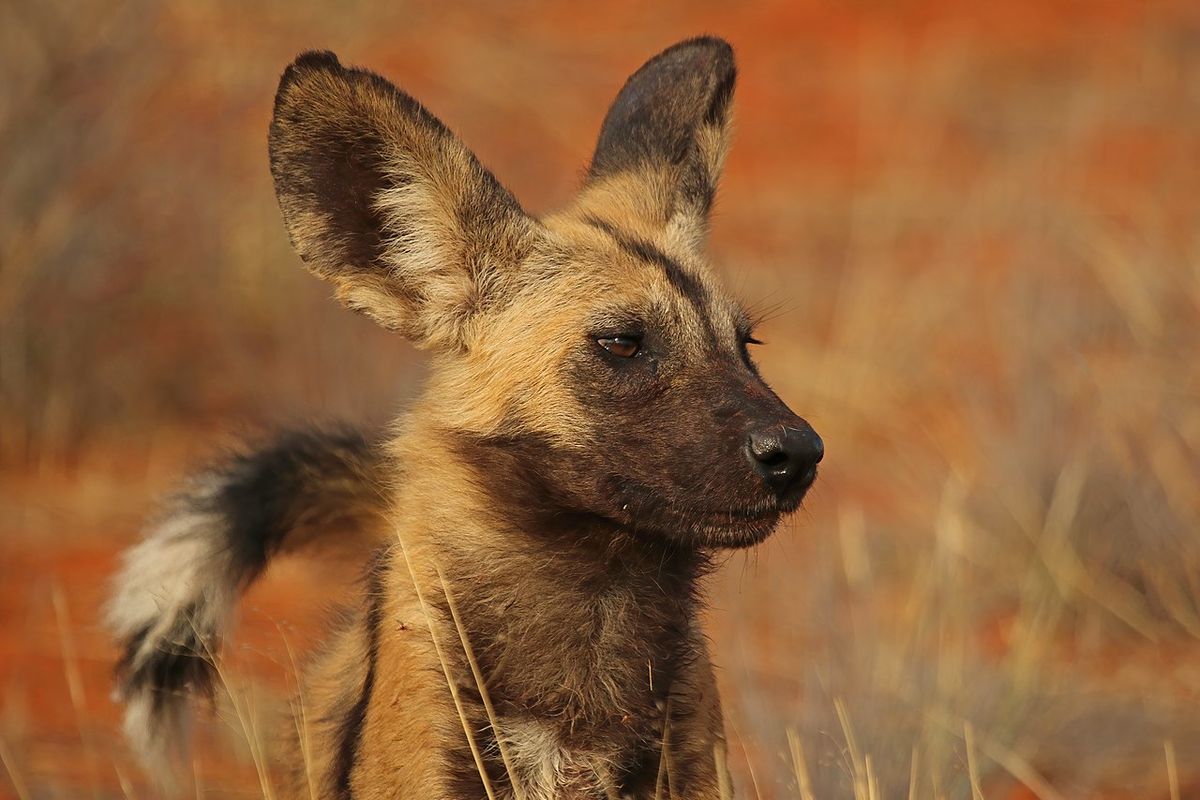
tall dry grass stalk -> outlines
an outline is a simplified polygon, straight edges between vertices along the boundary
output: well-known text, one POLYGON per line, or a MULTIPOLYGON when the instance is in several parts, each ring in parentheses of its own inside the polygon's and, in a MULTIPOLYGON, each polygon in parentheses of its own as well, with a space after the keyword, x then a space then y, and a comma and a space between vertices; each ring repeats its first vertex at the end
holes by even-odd
MULTIPOLYGON (((496 800, 496 796, 485 768, 473 728, 466 713, 453 675, 442 644, 437 617, 431 612, 425 598, 425 593, 421 586, 421 581, 412 563, 402 534, 397 526, 395 534, 406 563, 419 604, 430 631, 430 636, 443 671, 444 676, 477 770, 489 800, 496 800)), ((510 775, 510 781, 514 780, 515 776, 510 775)))
POLYGON ((495 738, 500 755, 516 800, 524 800, 525 794, 516 772, 488 690, 483 675, 476 659, 451 591, 439 566, 438 568, 439 589, 445 597, 465 656, 471 669, 475 684, 479 692, 495 738))
POLYGON ((23 774, 17 762, 4 737, 0 735, 0 762, 3 766, 15 793, 20 800, 31 800, 32 796, 30 794, 23 774))
POLYGON ((63 658, 64 673, 83 751, 91 794, 95 799, 100 796, 97 780, 98 760, 95 747, 87 726, 87 706, 79 663, 79 659, 72 632, 70 617, 67 601, 60 584, 56 580, 51 587, 51 596, 59 638, 59 645, 63 658))

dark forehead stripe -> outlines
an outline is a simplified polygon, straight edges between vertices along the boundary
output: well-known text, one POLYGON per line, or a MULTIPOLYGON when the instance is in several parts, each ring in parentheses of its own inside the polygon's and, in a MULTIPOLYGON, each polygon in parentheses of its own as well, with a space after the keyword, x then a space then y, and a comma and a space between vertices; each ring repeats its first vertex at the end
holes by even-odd
POLYGON ((709 326, 710 299, 706 289, 697 278, 690 274, 677 262, 653 244, 642 239, 628 235, 606 221, 593 216, 589 216, 584 219, 591 226, 604 232, 614 239, 622 250, 644 261, 659 266, 673 287, 694 304, 705 324, 709 326))

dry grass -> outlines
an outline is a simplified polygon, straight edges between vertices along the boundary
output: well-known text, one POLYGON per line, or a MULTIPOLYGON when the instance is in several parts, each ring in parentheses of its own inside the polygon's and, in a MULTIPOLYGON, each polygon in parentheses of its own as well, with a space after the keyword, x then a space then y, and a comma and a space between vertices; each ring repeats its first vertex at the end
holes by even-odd
MULTIPOLYGON (((25 3, 0 3, 0 509, 0 619, 0 755, 15 797, 146 796, 147 789, 113 735, 115 710, 104 700, 111 652, 95 618, 112 552, 129 540, 149 501, 218 430, 227 431, 271 419, 335 415, 378 422, 420 383, 409 348, 336 308, 289 254, 265 169, 265 125, 278 71, 299 49, 321 45, 383 70, 429 101, 537 212, 565 200, 619 77, 660 45, 702 29, 729 36, 740 51, 739 134, 715 221, 714 252, 744 296, 774 309, 763 328, 762 369, 783 396, 824 434, 830 452, 817 493, 797 519, 756 553, 735 556, 714 582, 710 627, 724 685, 739 796, 769 798, 1190 797, 1200 785, 1200 214, 1200 15, 1186 3, 802 4, 645 10, 631 2, 571 11, 351 7, 337 15, 313 5, 25 3)), ((295 668, 316 626, 277 633, 276 619, 306 619, 306 573, 293 567, 248 603, 244 628, 251 650, 230 653, 268 694, 295 668)), ((196 793, 218 798, 260 793, 271 777, 258 749, 259 711, 235 704, 234 726, 252 743, 230 749, 202 735, 196 793)))

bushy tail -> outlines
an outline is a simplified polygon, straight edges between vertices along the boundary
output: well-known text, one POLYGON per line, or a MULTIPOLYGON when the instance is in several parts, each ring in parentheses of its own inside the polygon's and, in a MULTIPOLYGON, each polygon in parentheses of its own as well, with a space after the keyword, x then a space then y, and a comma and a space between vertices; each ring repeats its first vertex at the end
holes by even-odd
POLYGON ((260 575, 274 556, 320 546, 361 550, 365 557, 376 540, 385 506, 383 457, 360 433, 309 431, 288 432, 268 447, 233 458, 192 478, 147 532, 146 539, 126 552, 107 617, 124 651, 117 667, 117 691, 126 706, 124 728, 131 744, 152 771, 168 776, 173 755, 183 753, 190 714, 189 695, 211 693, 215 676, 214 655, 240 595, 260 575))

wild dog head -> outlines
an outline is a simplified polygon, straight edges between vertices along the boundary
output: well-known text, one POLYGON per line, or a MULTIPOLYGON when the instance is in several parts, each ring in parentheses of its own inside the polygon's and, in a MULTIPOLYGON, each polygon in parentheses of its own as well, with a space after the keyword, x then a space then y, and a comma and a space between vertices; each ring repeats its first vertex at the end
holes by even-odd
POLYGON ((538 503, 600 519, 637 533, 703 546, 744 546, 765 538, 783 514, 795 509, 813 480, 823 453, 822 439, 765 384, 747 350, 754 342, 751 317, 719 285, 704 253, 709 214, 729 140, 730 108, 736 73, 732 49, 718 38, 699 38, 679 43, 651 59, 630 77, 607 113, 583 186, 570 208, 535 220, 443 124, 412 98, 375 74, 345 67, 330 53, 305 53, 288 68, 280 83, 270 135, 271 170, 292 244, 313 272, 332 283, 342 302, 438 354, 429 391, 436 425, 471 445, 446 456, 480 460, 537 489, 538 503))

